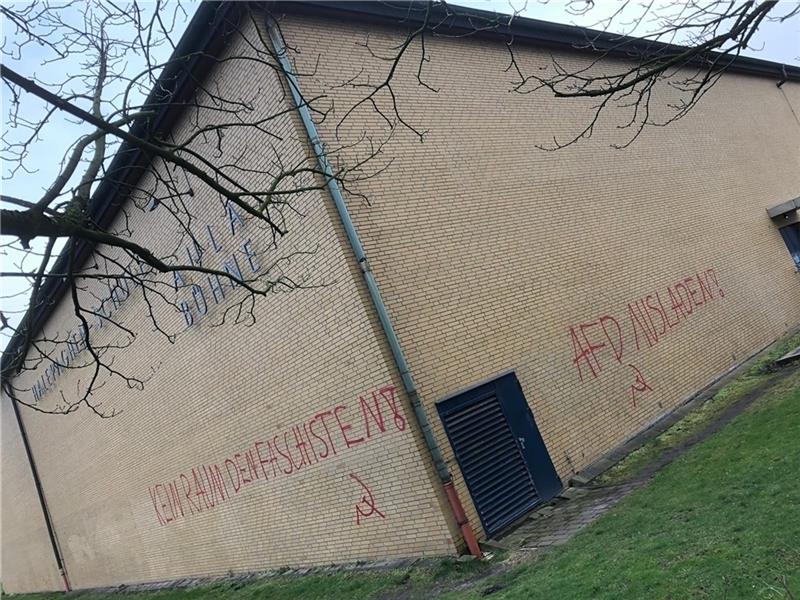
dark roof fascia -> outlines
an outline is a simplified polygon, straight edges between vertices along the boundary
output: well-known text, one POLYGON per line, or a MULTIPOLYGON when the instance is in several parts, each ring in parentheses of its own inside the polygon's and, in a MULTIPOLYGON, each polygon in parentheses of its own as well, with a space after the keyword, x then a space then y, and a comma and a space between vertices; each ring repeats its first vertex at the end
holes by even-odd
MULTIPOLYGON (((670 55, 687 49, 683 46, 585 28, 517 16, 511 21, 494 12, 451 5, 449 11, 443 4, 433 5, 429 21, 436 24, 436 32, 441 35, 463 36, 467 34, 482 36, 504 36, 518 42, 555 49, 600 53, 629 60, 662 55, 670 55), (476 23, 497 22, 489 31, 476 31, 476 23)), ((396 25, 404 24, 420 26, 426 18, 426 2, 391 2, 332 0, 307 0, 303 2, 276 2, 282 11, 320 15, 343 19, 364 20, 396 25)), ((721 64, 729 71, 769 77, 779 80, 800 81, 800 67, 746 56, 723 56, 721 64)), ((704 58, 691 61, 692 66, 709 65, 720 53, 710 52, 704 58)))
MULTIPOLYGON (((169 132, 186 107, 186 103, 215 60, 214 56, 221 51, 229 37, 224 25, 230 22, 236 2, 203 2, 199 6, 144 104, 147 109, 157 113, 149 118, 135 120, 130 129, 131 134, 144 140, 169 132)), ((128 197, 131 189, 148 168, 151 157, 136 146, 123 141, 92 196, 88 210, 90 218, 101 230, 110 227, 128 197)), ((26 343, 28 330, 34 336, 40 331, 69 288, 66 278, 48 277, 43 281, 36 302, 32 301, 29 308, 3 352, 0 368, 4 377, 12 376, 21 368, 28 349, 26 343)), ((74 265, 84 265, 91 255, 94 245, 83 240, 69 239, 50 272, 67 273, 71 259, 74 265)))

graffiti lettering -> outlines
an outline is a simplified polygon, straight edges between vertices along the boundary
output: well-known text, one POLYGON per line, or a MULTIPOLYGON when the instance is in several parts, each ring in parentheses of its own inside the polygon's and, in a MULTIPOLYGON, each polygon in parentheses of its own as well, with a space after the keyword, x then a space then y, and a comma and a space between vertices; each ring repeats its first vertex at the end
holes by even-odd
MULTIPOLYGON (((608 313, 598 318, 570 326, 568 331, 572 348, 572 362, 576 369, 579 380, 584 383, 585 378, 595 379, 600 376, 604 364, 613 360, 622 365, 626 355, 656 346, 671 330, 697 313, 700 308, 719 298, 725 298, 725 293, 713 268, 708 268, 692 276, 684 277, 663 289, 653 291, 626 304, 624 317, 620 320, 608 313), (669 300, 669 309, 665 308, 665 299, 669 300)), ((637 395, 652 390, 639 368, 625 361, 634 376, 630 389, 632 401, 635 407, 637 395)))
MULTIPOLYGON (((330 410, 320 412, 271 436, 266 436, 216 461, 187 469, 179 473, 170 481, 156 483, 148 488, 148 493, 158 524, 163 526, 209 510, 232 499, 252 485, 295 475, 314 465, 351 448, 367 443, 375 437, 405 430, 407 424, 398 402, 396 386, 388 385, 359 396, 354 405, 338 404, 330 410)), ((364 517, 373 514, 366 503, 360 515, 364 517)))

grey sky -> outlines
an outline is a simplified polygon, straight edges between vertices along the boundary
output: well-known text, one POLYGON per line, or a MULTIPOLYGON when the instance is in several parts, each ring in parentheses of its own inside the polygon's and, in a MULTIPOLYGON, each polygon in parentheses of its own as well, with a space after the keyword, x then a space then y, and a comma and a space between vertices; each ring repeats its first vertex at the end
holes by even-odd
MULTIPOLYGON (((594 7, 586 14, 582 16, 573 15, 566 10, 567 0, 528 1, 522 0, 457 0, 455 4, 506 13, 517 10, 521 16, 566 24, 590 27, 602 19, 612 15, 621 4, 615 0, 595 0, 594 7)), ((751 42, 751 46, 743 54, 767 60, 800 66, 800 15, 796 15, 782 23, 767 20, 762 24, 751 42)), ((612 30, 616 33, 630 33, 621 25, 640 15, 644 2, 630 2, 628 10, 615 21, 612 30)), ((783 0, 775 10, 777 15, 784 15, 797 6, 798 2, 783 0)), ((660 14, 659 4, 668 7, 682 4, 678 2, 664 1, 656 4, 649 14, 660 14)), ((633 35, 642 35, 651 31, 652 23, 644 21, 633 35)))

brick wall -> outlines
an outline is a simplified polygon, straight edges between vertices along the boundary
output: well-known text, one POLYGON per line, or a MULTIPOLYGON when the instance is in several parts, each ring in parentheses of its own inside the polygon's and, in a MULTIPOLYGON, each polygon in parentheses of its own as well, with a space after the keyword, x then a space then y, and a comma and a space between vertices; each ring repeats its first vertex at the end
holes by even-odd
MULTIPOLYGON (((224 326, 213 326, 244 296, 228 287, 225 300, 216 305, 201 277, 210 311, 203 317, 184 288, 174 300, 189 302, 196 323, 187 329, 180 311, 160 309, 158 324, 167 331, 179 331, 173 344, 152 329, 139 288, 113 312, 115 319, 138 332, 132 346, 115 354, 114 369, 146 379, 143 391, 128 389, 121 379, 104 377, 92 400, 103 411, 117 410, 115 417, 102 420, 83 407, 69 416, 49 416, 22 409, 70 579, 76 588, 252 571, 286 565, 328 564, 375 558, 451 554, 456 550, 442 510, 440 493, 389 354, 379 335, 355 266, 325 194, 310 190, 292 203, 297 212, 285 211, 287 234, 272 251, 269 236, 250 223, 231 234, 229 219, 214 197, 185 201, 201 203, 194 216, 213 227, 222 258, 235 254, 244 270, 248 258, 241 245, 250 238, 261 265, 294 252, 305 252, 282 265, 282 272, 309 288, 272 294, 258 302, 255 324, 234 325, 231 311, 224 326), (371 492, 378 512, 372 514, 361 498, 371 492), (272 452, 278 462, 261 464, 272 452), (290 454, 293 465, 276 451, 290 454)), ((3 585, 9 593, 54 588, 51 552, 40 536, 42 523, 15 435, 3 437, 3 585)), ((286 115, 268 125, 275 138, 240 129, 225 141, 240 166, 277 172, 271 143, 287 166, 301 159, 305 151, 297 122, 286 115)), ((268 115, 285 108, 285 97, 272 69, 230 62, 209 75, 228 96, 256 101, 268 115)), ((168 250, 178 237, 177 227, 163 206, 151 212, 130 209, 127 223, 140 243, 168 250)), ((60 400, 59 389, 70 397, 87 377, 86 370, 63 373, 39 405, 53 408, 60 400)), ((71 302, 63 302, 47 326, 48 336, 64 335, 76 327, 71 302)), ((92 331, 98 343, 125 340, 125 334, 108 324, 92 331)), ((15 383, 23 388, 41 374, 41 369, 21 375, 15 383)), ((89 282, 84 297, 108 294, 89 282)), ((177 125, 178 134, 190 131, 192 114, 177 125)), ((147 190, 159 185, 152 175, 140 185, 147 190)), ((198 150, 211 155, 215 139, 204 146, 198 141, 198 150)), ((240 43, 228 52, 247 52, 240 43)), ((266 184, 254 176, 253 187, 266 184)))
MULTIPOLYGON (((516 370, 558 472, 565 479, 800 320, 800 279, 765 208, 797 195, 800 129, 790 107, 798 112, 799 86, 729 74, 688 117, 666 129, 649 130, 627 151, 609 148, 621 135, 613 119, 600 123, 592 139, 555 153, 536 146, 576 131, 590 114, 588 103, 558 102, 542 94, 513 95, 504 46, 485 39, 430 39, 423 77, 438 93, 425 89, 415 80, 420 49, 413 47, 395 82, 402 117, 425 134, 423 143, 412 131, 398 126, 370 168, 386 167, 384 174, 354 187, 350 205, 432 421, 474 524, 479 524, 434 408, 436 400, 508 369, 516 370), (632 395, 633 365, 652 389, 632 395), (673 310, 669 294, 688 294, 685 306, 673 310), (591 355, 584 349, 606 343, 591 355)), ((83 409, 66 418, 24 413, 70 576, 77 588, 370 558, 454 552, 454 536, 423 445, 400 391, 396 419, 388 400, 400 383, 325 192, 310 191, 295 203, 300 214, 287 213, 290 232, 274 254, 314 250, 286 266, 290 274, 322 287, 269 296, 260 303, 255 325, 211 327, 229 304, 221 304, 170 343, 149 329, 139 291, 120 306, 115 317, 141 326, 134 346, 119 355, 119 366, 149 378, 142 393, 115 381, 99 390, 95 400, 123 412, 103 421, 83 409), (371 437, 351 447, 337 436, 337 454, 282 474, 268 471, 250 484, 226 471, 231 464, 253 477, 247 461, 269 442, 339 405, 350 441, 367 436, 365 420, 371 422, 371 437), (359 481, 368 486, 382 514, 356 520, 356 506, 365 492, 359 481), (362 408, 358 397, 371 401, 373 390, 384 409, 384 433, 362 408), (179 500, 184 484, 196 491, 195 473, 208 482, 209 495, 179 500)), ((366 26, 289 15, 280 23, 299 67, 305 95, 325 92, 333 110, 319 127, 329 148, 362 140, 343 156, 351 159, 388 134, 384 120, 367 107, 335 126, 365 90, 343 85, 364 70, 374 79, 388 67, 365 50, 366 26)), ((230 64, 211 78, 272 110, 286 101, 271 70, 236 69, 230 64)), ((9 540, 35 540, 36 521, 4 506, 4 584, 10 591, 31 591, 49 580, 44 566, 38 582, 23 579, 22 563, 9 559, 9 540)), ((130 226, 144 243, 169 244, 176 232, 161 210, 132 213, 130 226)), ((275 159, 264 139, 249 133, 229 140, 243 166, 272 165, 275 159)), ((287 163, 303 154, 299 124, 288 117, 276 121, 277 152, 287 163)), ((240 247, 250 229, 228 236, 226 218, 212 198, 206 215, 227 252, 240 247)), ((401 39, 396 31, 370 25, 370 44, 386 52, 401 39)), ((64 304, 47 327, 50 334, 75 327, 64 304)), ((529 68, 546 63, 548 53, 520 48, 519 60, 529 68)), ((4 494, 24 495, 20 478, 4 478, 4 494)), ((160 321, 180 331, 184 318, 175 311, 160 321)), ((4 435, 4 462, 19 468, 19 452, 8 452, 4 435)), ((58 386, 73 390, 78 374, 64 374, 58 386)), ((254 233, 254 244, 268 249, 268 241, 254 233)), ((558 58, 580 65, 580 54, 558 58)), ((28 373, 18 381, 30 384, 38 373, 28 373)))
POLYGON ((0 473, 2 480, 0 516, 0 539, 2 543, 2 571, 0 578, 6 591, 21 590, 58 590, 63 589, 53 554, 41 508, 16 420, 9 399, 3 396, 0 417, 2 452, 2 462, 0 473))
MULTIPOLYGON (((400 125, 394 131, 384 153, 394 159, 384 176, 359 189, 371 199, 350 204, 439 440, 455 473, 458 469, 434 408, 435 401, 501 372, 515 369, 559 474, 564 479, 621 442, 800 321, 800 278, 765 208, 797 196, 800 189, 800 124, 797 119, 800 85, 787 83, 779 90, 771 79, 728 73, 686 118, 665 128, 650 128, 625 151, 609 147, 626 141, 623 110, 599 121, 591 139, 552 153, 536 147, 577 134, 592 115, 590 102, 554 99, 546 93, 514 94, 505 45, 491 40, 427 38, 422 78, 436 93, 418 84, 421 49, 414 43, 392 82, 401 117, 424 134, 424 141, 400 125), (669 293, 686 298, 686 306, 673 308, 669 293), (589 345, 606 345, 587 355, 589 345)), ((302 81, 306 93, 328 90, 337 112, 321 126, 326 140, 344 143, 366 133, 376 139, 387 136, 387 124, 367 105, 340 121, 366 91, 342 82, 383 81, 390 64, 371 55, 391 56, 404 35, 398 30, 289 15, 282 26, 287 37, 301 52, 294 57, 300 72, 319 62, 315 75, 302 81)), ((549 64, 550 52, 517 44, 517 59, 529 71, 549 64)), ((565 67, 586 65, 582 54, 554 53, 565 67)), ((376 96, 380 108, 393 119, 388 93, 376 96)), ((652 108, 660 112, 671 96, 662 88, 652 108)), ((461 477, 457 478, 461 495, 469 498, 461 477)))

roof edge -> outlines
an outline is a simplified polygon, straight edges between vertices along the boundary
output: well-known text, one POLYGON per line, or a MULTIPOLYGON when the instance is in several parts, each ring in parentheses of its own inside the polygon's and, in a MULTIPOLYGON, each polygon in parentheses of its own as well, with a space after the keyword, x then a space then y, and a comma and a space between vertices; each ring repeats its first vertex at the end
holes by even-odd
MULTIPOLYGON (((137 119, 130 128, 130 133, 138 138, 147 139, 171 126, 184 109, 183 103, 194 91, 205 73, 204 67, 213 59, 209 56, 226 44, 226 36, 220 35, 235 2, 203 1, 198 8, 144 103, 156 115, 137 119)), ((88 210, 90 218, 101 228, 109 226, 117 215, 127 197, 127 192, 145 171, 149 160, 141 149, 127 142, 123 142, 111 161, 103 178, 92 195, 88 210)), ((42 282, 37 299, 32 299, 26 312, 2 354, 0 369, 3 377, 10 377, 19 372, 28 350, 28 332, 39 333, 68 289, 67 279, 48 277, 42 282)), ((67 241, 50 272, 68 272, 71 254, 76 265, 84 265, 94 248, 92 243, 71 238, 67 241)))
MULTIPOLYGON (((513 17, 500 13, 467 7, 440 4, 433 7, 434 13, 428 17, 437 23, 437 33, 464 36, 467 32, 479 37, 503 35, 512 37, 516 41, 535 45, 587 53, 601 53, 630 60, 686 50, 689 47, 571 25, 562 24, 525 17, 513 17), (488 31, 476 31, 473 17, 485 21, 497 21, 497 26, 488 31)), ((273 4, 288 13, 310 13, 340 18, 348 16, 358 20, 368 20, 397 25, 405 23, 419 26, 425 22, 427 3, 419 0, 407 2, 381 2, 358 0, 304 0, 303 2, 279 1, 273 4)), ((729 56, 719 52, 710 52, 706 55, 709 60, 722 56, 727 60, 723 70, 793 81, 800 81, 800 66, 740 55, 729 56)), ((709 63, 698 58, 690 63, 699 67, 709 63)))

